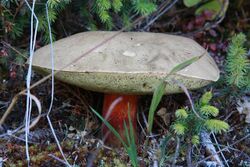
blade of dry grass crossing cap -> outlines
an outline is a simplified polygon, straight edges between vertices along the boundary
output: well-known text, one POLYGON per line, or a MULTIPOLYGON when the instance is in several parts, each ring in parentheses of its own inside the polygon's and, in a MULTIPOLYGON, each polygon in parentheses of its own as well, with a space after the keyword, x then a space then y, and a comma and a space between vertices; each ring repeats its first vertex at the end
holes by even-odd
POLYGON ((186 61, 184 61, 184 62, 179 64, 172 69, 168 75, 170 75, 182 70, 183 69, 187 67, 193 63, 197 61, 201 58, 207 53, 205 51, 202 55, 194 57, 186 61))

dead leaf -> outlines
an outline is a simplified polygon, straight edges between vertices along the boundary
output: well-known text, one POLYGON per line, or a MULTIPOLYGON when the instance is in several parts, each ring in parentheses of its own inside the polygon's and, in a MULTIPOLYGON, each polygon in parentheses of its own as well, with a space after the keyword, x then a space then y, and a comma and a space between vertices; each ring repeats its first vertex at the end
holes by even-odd
POLYGON ((240 114, 245 114, 246 116, 245 121, 246 123, 250 123, 250 96, 244 96, 244 97, 239 100, 238 99, 237 105, 238 103, 237 109, 240 114))

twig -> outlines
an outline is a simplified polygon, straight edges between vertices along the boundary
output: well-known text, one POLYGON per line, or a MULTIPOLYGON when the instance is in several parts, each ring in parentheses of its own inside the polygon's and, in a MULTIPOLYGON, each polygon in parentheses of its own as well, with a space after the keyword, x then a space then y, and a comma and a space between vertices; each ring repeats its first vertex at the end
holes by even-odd
MULTIPOLYGON (((25 142, 25 139, 22 138, 14 135, 12 134, 8 136, 15 138, 13 139, 15 139, 19 140, 23 142, 25 142)), ((41 144, 38 142, 33 142, 29 141, 29 143, 34 144, 41 144)))
POLYGON ((218 155, 217 153, 216 155, 216 150, 210 138, 209 134, 205 131, 201 131, 200 138, 201 136, 201 142, 203 146, 204 144, 206 151, 206 153, 207 151, 209 155, 214 155, 211 157, 213 161, 216 161, 217 165, 222 166, 224 166, 218 155))
POLYGON ((20 3, 19 3, 17 8, 16 9, 15 13, 13 17, 15 19, 17 15, 21 9, 25 2, 24 0, 21 0, 20 3))
MULTIPOLYGON (((2 14, 1 17, 1 18, 3 33, 3 37, 6 42, 8 39, 8 38, 5 25, 5 18, 2 14)), ((4 10, 7 11, 9 10, 4 10)))
POLYGON ((12 109, 15 105, 17 101, 19 96, 20 96, 20 94, 16 94, 18 95, 15 95, 11 102, 9 106, 2 117, 1 116, 0 122, 0 126, 2 126, 6 119, 9 114, 11 113, 12 109))
MULTIPOLYGON (((18 99, 21 94, 19 94, 17 94, 13 99, 10 105, 3 115, 0 120, 0 126, 2 126, 6 119, 9 114, 10 114, 18 99)), ((33 101, 35 101, 36 105, 38 109, 38 113, 39 113, 37 117, 32 122, 29 126, 29 129, 33 128, 39 121, 41 117, 41 104, 39 100, 33 95, 31 94, 30 96, 33 101)), ((24 131, 24 129, 22 129, 19 131, 20 133, 24 131)), ((26 94, 22 94, 23 95, 28 95, 26 94)))
POLYGON ((192 110, 197 117, 202 120, 204 120, 198 113, 195 108, 194 105, 192 98, 189 92, 188 91, 188 90, 184 84, 177 80, 173 79, 172 78, 172 82, 173 82, 179 86, 181 88, 188 98, 189 101, 191 105, 192 110))
POLYGON ((193 167, 192 160, 191 156, 192 158, 192 143, 189 141, 188 143, 186 155, 187 167, 193 167))
POLYGON ((151 25, 160 17, 175 5, 178 1, 179 0, 174 0, 173 2, 168 5, 167 6, 164 10, 161 11, 161 9, 160 9, 160 13, 153 18, 149 23, 142 28, 142 30, 145 30, 146 29, 151 25))
MULTIPOLYGON (((17 133, 18 134, 24 131, 23 129, 24 125, 22 125, 17 128, 13 130, 8 130, 8 132, 3 134, 0 134, 0 138, 4 138, 4 137, 9 135, 9 136, 13 135, 17 133)), ((55 109, 54 112, 69 106, 70 105, 66 103, 65 102, 62 106, 55 109)), ((45 113, 43 114, 41 114, 40 117, 41 118, 45 117, 47 114, 45 113)), ((35 119, 38 119, 36 118, 34 118, 30 121, 33 122, 34 122, 35 119)), ((30 128, 31 130, 31 127, 30 128)))
POLYGON ((65 165, 68 166, 68 164, 64 162, 64 161, 57 157, 52 154, 48 154, 48 156, 50 156, 52 158, 65 165))
POLYGON ((235 142, 224 148, 219 151, 218 151, 215 153, 197 162, 196 165, 193 166, 198 167, 199 164, 211 158, 215 155, 223 151, 229 150, 227 149, 231 147, 232 147, 232 146, 237 144, 241 142, 250 137, 250 132, 249 134, 243 137, 235 142))
POLYGON ((143 127, 139 119, 139 115, 137 115, 137 121, 142 131, 142 133, 146 136, 147 135, 146 132, 143 127))
POLYGON ((232 111, 228 114, 227 115, 225 119, 223 120, 225 121, 229 119, 233 114, 238 112, 239 111, 234 110, 232 111))
POLYGON ((1 105, 0 109, 7 108, 10 102, 8 101, 9 102, 0 101, 0 105, 1 105))
POLYGON ((2 45, 4 45, 8 47, 14 51, 18 54, 22 56, 23 58, 27 59, 28 57, 27 56, 23 54, 19 51, 6 42, 4 41, 0 42, 4 44, 2 45))
POLYGON ((176 136, 176 147, 174 156, 172 164, 172 167, 175 167, 176 165, 176 161, 179 156, 180 142, 180 140, 178 136, 176 136))
MULTIPOLYGON (((221 150, 220 146, 218 142, 214 133, 212 131, 212 135, 213 137, 215 142, 218 149, 219 150, 221 150)), ((220 152, 221 155, 227 167, 229 167, 229 164, 228 164, 226 159, 223 153, 224 152, 220 152)), ((223 166, 223 165, 222 164, 222 166, 223 166)))
POLYGON ((4 163, 6 160, 7 159, 3 159, 1 156, 0 158, 0 167, 2 167, 4 163))

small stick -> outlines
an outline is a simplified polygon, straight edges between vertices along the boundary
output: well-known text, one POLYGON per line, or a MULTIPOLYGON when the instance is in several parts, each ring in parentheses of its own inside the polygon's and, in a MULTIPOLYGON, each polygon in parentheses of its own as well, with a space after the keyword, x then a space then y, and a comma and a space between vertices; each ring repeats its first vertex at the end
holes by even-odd
POLYGON ((218 151, 211 155, 197 162, 196 165, 193 166, 198 167, 199 164, 213 157, 214 155, 226 150, 229 150, 227 149, 241 142, 250 137, 250 134, 249 134, 245 136, 233 143, 224 148, 219 151, 218 151))
MULTIPOLYGON (((17 102, 18 99, 20 95, 27 95, 24 93, 25 94, 20 94, 20 93, 16 95, 15 94, 14 98, 13 98, 11 103, 7 110, 5 112, 3 116, 1 117, 0 122, 0 126, 2 126, 8 116, 11 112, 13 108, 17 102)), ((30 94, 31 100, 32 98, 33 102, 34 100, 37 106, 39 115, 35 118, 29 126, 29 129, 33 128, 39 121, 41 117, 41 104, 40 102, 34 95, 30 94)), ((26 129, 22 129, 18 132, 21 133, 19 132, 24 132, 25 130, 26 129)))
POLYGON ((180 142, 180 140, 178 136, 176 136, 176 147, 174 156, 172 164, 172 167, 175 167, 176 165, 176 161, 179 156, 180 142))
POLYGON ((191 156, 192 158, 192 144, 190 140, 188 143, 186 155, 187 166, 189 167, 193 167, 192 160, 191 156))
POLYGON ((47 155, 54 159, 67 166, 68 166, 68 164, 64 162, 64 161, 57 157, 52 154, 49 154, 47 155))
POLYGON ((219 155, 216 152, 216 150, 213 144, 209 135, 206 131, 202 131, 200 135, 201 139, 202 146, 203 145, 204 145, 206 149, 206 151, 209 155, 213 155, 211 157, 212 160, 217 162, 217 165, 222 166, 224 166, 220 158, 219 159, 219 155))

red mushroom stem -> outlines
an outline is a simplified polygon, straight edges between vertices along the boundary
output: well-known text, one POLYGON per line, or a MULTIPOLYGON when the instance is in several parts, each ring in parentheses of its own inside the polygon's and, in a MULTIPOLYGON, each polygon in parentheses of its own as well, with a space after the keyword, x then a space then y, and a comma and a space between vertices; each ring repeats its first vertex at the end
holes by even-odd
MULTIPOLYGON (((137 139, 136 130, 136 119, 137 105, 138 97, 135 95, 129 95, 105 94, 102 114, 103 118, 105 118, 115 129, 120 135, 127 144, 125 135, 124 120, 129 130, 129 119, 128 115, 130 111, 130 116, 133 127, 135 137, 135 141, 137 139)), ((114 136, 112 132, 104 125, 103 128, 103 137, 106 144, 114 146, 121 146, 121 142, 118 140, 116 136, 114 136)))

